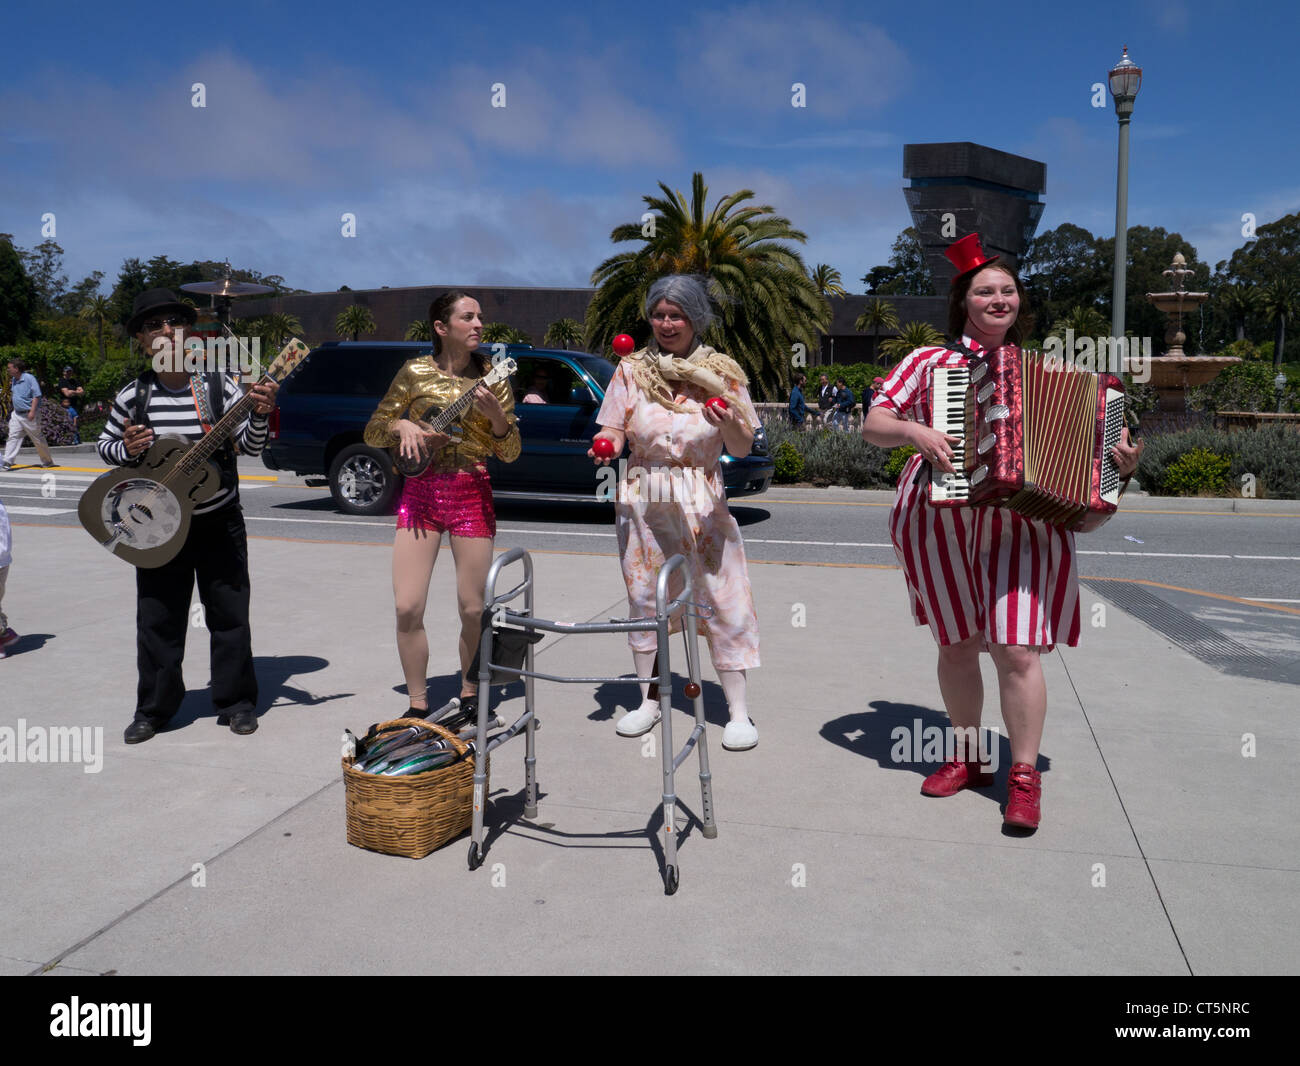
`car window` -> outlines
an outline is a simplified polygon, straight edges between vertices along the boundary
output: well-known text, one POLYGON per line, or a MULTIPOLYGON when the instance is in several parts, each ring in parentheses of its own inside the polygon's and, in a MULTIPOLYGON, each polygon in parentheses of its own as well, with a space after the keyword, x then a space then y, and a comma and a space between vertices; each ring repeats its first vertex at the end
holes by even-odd
POLYGON ((511 381, 517 404, 544 402, 549 405, 568 405, 595 402, 590 390, 571 366, 561 360, 539 356, 522 356, 517 359, 518 369, 511 381), (575 399, 575 389, 581 390, 575 399))
POLYGON ((586 357, 579 357, 579 361, 583 368, 597 383, 602 391, 607 390, 616 367, 605 359, 594 356, 586 357))

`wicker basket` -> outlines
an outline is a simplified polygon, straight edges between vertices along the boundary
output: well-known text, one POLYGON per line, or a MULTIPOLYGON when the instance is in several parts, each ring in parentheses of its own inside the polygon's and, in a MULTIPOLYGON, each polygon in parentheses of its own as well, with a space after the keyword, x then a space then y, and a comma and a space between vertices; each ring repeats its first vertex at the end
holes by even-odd
MULTIPOLYGON (((471 828, 475 758, 471 756, 437 769, 409 776, 391 777, 361 772, 353 768, 354 758, 343 759, 345 790, 347 843, 384 854, 421 858, 471 828)), ((469 746, 444 728, 418 719, 398 719, 380 727, 420 725, 451 741, 457 753, 463 755, 469 746)))

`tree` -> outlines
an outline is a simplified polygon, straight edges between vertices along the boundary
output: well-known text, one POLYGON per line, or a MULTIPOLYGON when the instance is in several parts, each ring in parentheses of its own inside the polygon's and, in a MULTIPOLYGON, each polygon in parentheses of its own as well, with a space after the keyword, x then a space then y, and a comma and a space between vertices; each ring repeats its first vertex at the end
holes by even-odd
POLYGON ((150 288, 147 271, 141 260, 137 258, 126 258, 123 263, 110 298, 114 308, 114 318, 117 323, 125 326, 131 315, 133 303, 136 297, 150 288))
POLYGON ((428 342, 432 339, 431 334, 430 325, 427 319, 413 320, 406 330, 405 337, 406 341, 421 341, 428 342))
POLYGON ((1088 306, 1076 306, 1065 315, 1055 320, 1047 336, 1064 339, 1067 330, 1072 331, 1074 338, 1089 337, 1093 338, 1109 336, 1111 322, 1094 307, 1088 306))
POLYGON ((504 323, 499 322, 485 324, 480 335, 480 344, 508 343, 521 344, 531 344, 530 340, 526 334, 516 328, 504 323))
POLYGON ((104 327, 113 320, 113 305, 109 299, 101 295, 96 295, 85 302, 78 315, 95 326, 101 362, 107 359, 104 337, 104 327))
POLYGON ((901 359, 916 348, 938 345, 943 342, 943 336, 928 323, 919 321, 911 321, 902 326, 898 336, 885 341, 881 346, 881 352, 892 360, 901 359))
POLYGON ((823 297, 832 296, 844 296, 848 294, 847 290, 843 288, 841 275, 839 271, 825 264, 817 264, 809 274, 816 289, 823 297))
POLYGON ((872 357, 876 359, 880 347, 879 332, 882 328, 895 331, 900 327, 895 306, 878 298, 867 304, 866 308, 856 321, 854 329, 861 332, 871 329, 873 338, 872 357))
MULTIPOLYGON (((1176 253, 1184 253, 1187 267, 1195 273, 1185 279, 1184 288, 1188 291, 1205 291, 1209 281, 1209 266, 1199 261, 1195 248, 1178 233, 1170 233, 1160 227, 1135 226, 1128 230, 1127 250, 1125 328, 1127 333, 1137 338, 1150 337, 1154 345, 1162 346, 1167 319, 1146 297, 1146 293, 1173 291, 1173 280, 1162 275, 1169 268, 1176 253)), ((1184 317, 1184 328, 1189 338, 1187 346, 1188 352, 1202 348, 1195 312, 1184 317)), ((1114 263, 1114 238, 1099 241, 1099 250, 1104 263, 1114 263)), ((1110 282, 1107 281, 1107 298, 1100 310, 1109 318, 1111 314, 1110 282)))
POLYGON ((1273 323, 1275 331, 1274 342, 1274 365, 1280 371, 1283 360, 1286 323, 1300 311, 1300 294, 1295 283, 1289 277, 1278 275, 1260 291, 1259 307, 1262 314, 1273 323))
POLYGON ((260 334, 268 343, 271 353, 278 353, 285 343, 292 337, 301 335, 304 331, 300 320, 292 314, 281 312, 271 312, 259 318, 260 334))
POLYGON ((1246 284, 1226 284, 1221 286, 1212 304, 1213 308, 1224 316, 1235 330, 1235 340, 1240 341, 1245 340, 1245 332, 1248 319, 1259 311, 1259 290, 1246 284))
POLYGON ((1054 322, 1063 317, 1073 307, 1104 309, 1112 284, 1110 260, 1103 260, 1096 238, 1088 231, 1076 225, 1066 223, 1053 230, 1045 231, 1032 241, 1021 261, 1021 272, 1031 307, 1039 321, 1054 322))
POLYGON ((1226 265, 1221 263, 1219 267, 1231 280, 1262 287, 1281 275, 1300 281, 1300 211, 1260 226, 1255 231, 1253 237, 1234 253, 1226 265))
POLYGON ((355 342, 361 333, 373 333, 377 331, 377 326, 369 308, 355 304, 349 306, 336 317, 335 326, 336 332, 340 335, 350 335, 351 340, 355 342))
POLYGON ((60 301, 67 291, 68 279, 62 272, 63 249, 57 242, 47 239, 31 251, 21 253, 25 263, 27 274, 34 288, 37 304, 36 313, 44 316, 58 313, 60 301))
POLYGON ((584 332, 582 324, 571 318, 562 318, 550 324, 543 338, 543 344, 547 347, 563 349, 579 350, 584 340, 584 332))
POLYGON ((598 289, 586 312, 587 343, 601 350, 618 333, 635 331, 649 287, 656 278, 671 274, 695 274, 706 278, 720 318, 702 340, 735 359, 750 378, 751 388, 761 398, 783 395, 788 383, 791 351, 812 351, 831 320, 830 306, 816 288, 799 253, 783 241, 805 242, 806 236, 767 205, 739 206, 755 196, 747 188, 719 198, 710 210, 706 205, 708 190, 701 173, 693 174, 690 199, 660 182, 663 197, 647 196, 642 199, 654 213, 650 220, 617 226, 610 235, 614 243, 642 241, 640 249, 621 252, 602 262, 591 275, 598 289))
POLYGON ((9 234, 0 234, 0 346, 15 344, 28 333, 35 308, 36 300, 35 290, 24 268, 21 256, 13 244, 9 234))
POLYGON ((70 316, 79 315, 86 304, 99 295, 99 291, 104 275, 102 271, 96 270, 63 294, 60 300, 58 309, 61 314, 70 316))
POLYGON ((914 227, 907 227, 894 241, 888 266, 877 266, 862 278, 868 295, 935 295, 922 244, 914 227))

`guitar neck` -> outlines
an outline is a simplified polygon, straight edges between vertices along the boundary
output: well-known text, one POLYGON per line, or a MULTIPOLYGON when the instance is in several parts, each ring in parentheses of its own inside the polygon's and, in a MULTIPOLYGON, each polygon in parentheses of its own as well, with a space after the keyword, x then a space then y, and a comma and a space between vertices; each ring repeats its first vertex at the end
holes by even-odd
POLYGON ((478 382, 468 387, 460 396, 443 408, 430 424, 432 431, 441 433, 456 420, 470 405, 472 393, 478 382))
MULTIPOLYGON (((206 462, 234 433, 257 401, 250 391, 232 406, 202 439, 195 444, 185 459, 192 464, 206 462)), ((269 374, 264 374, 257 384, 262 384, 273 380, 269 374)))

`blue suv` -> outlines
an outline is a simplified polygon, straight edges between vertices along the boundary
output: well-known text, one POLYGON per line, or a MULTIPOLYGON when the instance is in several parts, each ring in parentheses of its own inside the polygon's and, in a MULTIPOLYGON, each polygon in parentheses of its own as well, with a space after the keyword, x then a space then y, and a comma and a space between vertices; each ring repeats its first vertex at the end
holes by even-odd
MULTIPOLYGON (((282 385, 263 459, 268 469, 326 477, 337 506, 346 513, 368 515, 393 512, 400 482, 388 453, 364 444, 362 431, 403 363, 432 350, 426 342, 331 342, 314 349, 282 385)), ((595 503, 598 484, 595 468, 586 453, 599 427, 594 419, 616 367, 608 360, 588 353, 498 344, 486 346, 495 355, 503 351, 519 365, 511 380, 523 451, 514 463, 487 462, 495 497, 504 500, 552 500, 595 503), (546 403, 523 403, 528 394, 544 398, 546 403)), ((751 455, 740 460, 723 454, 723 478, 729 498, 766 492, 775 472, 762 428, 756 434, 751 455)))

